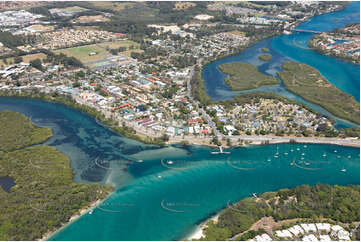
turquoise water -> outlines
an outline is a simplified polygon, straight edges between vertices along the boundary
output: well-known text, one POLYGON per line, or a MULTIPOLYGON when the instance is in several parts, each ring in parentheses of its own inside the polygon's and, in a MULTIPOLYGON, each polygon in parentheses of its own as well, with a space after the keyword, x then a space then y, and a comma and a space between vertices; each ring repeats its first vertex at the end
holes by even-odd
POLYGON ((197 146, 188 146, 184 147, 177 145, 161 147, 146 145, 121 137, 100 124, 87 115, 62 105, 35 100, 15 98, 0 98, 0 110, 7 109, 23 113, 32 119, 36 124, 53 128, 54 135, 47 143, 62 151, 71 158, 71 165, 76 173, 75 179, 79 182, 95 182, 113 184, 118 189, 91 214, 86 214, 53 236, 50 240, 174 240, 181 239, 190 234, 200 222, 226 206, 228 202, 233 202, 248 196, 253 193, 257 193, 305 184, 325 183, 330 184, 359 184, 360 174, 359 149, 327 145, 301 145, 289 144, 245 147, 231 149, 229 155, 211 155, 212 148, 197 146), (294 160, 297 165, 290 165, 294 160), (347 172, 340 172, 344 167, 347 172), (278 159, 274 156, 279 153, 278 159))
MULTIPOLYGON (((310 33, 302 33, 296 32, 289 35, 284 35, 278 36, 261 41, 242 52, 238 54, 215 61, 206 65, 203 70, 202 76, 205 81, 206 92, 214 100, 222 100, 229 99, 240 93, 259 91, 264 91, 277 93, 288 98, 299 101, 308 105, 318 112, 329 115, 337 120, 338 127, 349 127, 353 125, 346 121, 337 118, 319 106, 310 103, 286 90, 282 84, 270 86, 264 86, 256 89, 240 92, 231 91, 224 81, 225 75, 217 68, 221 64, 232 62, 246 62, 257 66, 262 73, 275 76, 277 72, 282 71, 281 66, 284 61, 298 61, 312 66, 316 69, 333 84, 342 90, 354 96, 356 100, 360 101, 360 66, 331 57, 323 55, 311 50, 307 46, 308 40, 314 35, 310 33), (269 62, 265 62, 258 59, 258 56, 262 54, 261 47, 269 48, 272 58, 269 62)), ((360 16, 360 2, 351 2, 344 10, 317 16, 299 25, 297 29, 324 31, 329 31, 352 23, 359 22, 360 16)))

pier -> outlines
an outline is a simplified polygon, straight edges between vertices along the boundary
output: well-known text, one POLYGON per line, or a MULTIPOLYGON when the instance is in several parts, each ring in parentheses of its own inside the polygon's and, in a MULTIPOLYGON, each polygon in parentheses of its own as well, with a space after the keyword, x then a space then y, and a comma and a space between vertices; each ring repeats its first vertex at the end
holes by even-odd
POLYGON ((313 33, 318 34, 323 32, 312 30, 308 30, 298 29, 294 29, 291 31, 298 32, 313 33))

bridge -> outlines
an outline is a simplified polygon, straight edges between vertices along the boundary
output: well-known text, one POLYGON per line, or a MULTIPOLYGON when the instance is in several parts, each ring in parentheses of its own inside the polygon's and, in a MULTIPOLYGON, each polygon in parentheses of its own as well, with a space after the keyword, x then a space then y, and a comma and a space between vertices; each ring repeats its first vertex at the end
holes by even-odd
POLYGON ((314 33, 318 34, 323 32, 313 30, 309 30, 297 29, 293 29, 293 31, 298 32, 314 33))

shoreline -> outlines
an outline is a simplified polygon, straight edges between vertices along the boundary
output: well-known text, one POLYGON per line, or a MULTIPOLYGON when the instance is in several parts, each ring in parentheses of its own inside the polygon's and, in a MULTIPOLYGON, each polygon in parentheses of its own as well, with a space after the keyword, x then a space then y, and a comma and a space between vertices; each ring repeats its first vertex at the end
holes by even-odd
POLYGON ((89 204, 88 206, 81 209, 77 212, 71 216, 67 222, 62 224, 60 227, 52 231, 50 231, 44 234, 42 238, 35 240, 38 241, 48 241, 50 237, 61 231, 84 215, 90 210, 94 209, 109 197, 112 193, 111 192, 108 196, 103 199, 99 199, 89 204))
POLYGON ((192 241, 193 239, 197 240, 201 239, 204 235, 204 230, 206 229, 208 221, 214 221, 212 222, 217 223, 219 218, 220 214, 224 209, 222 209, 215 214, 215 215, 208 218, 202 221, 197 227, 194 232, 193 232, 181 240, 188 241, 192 241))
MULTIPOLYGON (((285 137, 269 136, 231 136, 226 138, 232 139, 230 140, 237 143, 238 139, 243 140, 244 142, 248 141, 249 143, 245 145, 241 145, 227 146, 225 141, 221 145, 227 148, 236 147, 252 146, 257 145, 267 145, 287 143, 292 144, 313 144, 334 145, 343 146, 347 147, 360 148, 360 140, 357 138, 347 138, 343 139, 339 138, 317 137, 294 137, 290 136, 285 137)), ((182 139, 181 137, 177 138, 171 137, 167 144, 179 144, 185 141, 189 142, 189 145, 194 145, 205 146, 215 148, 219 146, 209 143, 212 139, 212 137, 205 137, 197 140, 189 141, 192 139, 187 139, 187 137, 182 139)))
MULTIPOLYGON (((195 145, 211 147, 218 147, 217 145, 209 143, 212 138, 211 136, 205 137, 169 137, 169 141, 162 144, 149 143, 144 141, 140 136, 147 136, 147 134, 142 133, 138 133, 130 137, 118 131, 119 129, 107 125, 107 122, 111 122, 114 120, 110 120, 105 117, 98 118, 98 114, 104 115, 93 107, 85 106, 92 111, 97 113, 90 112, 82 108, 84 106, 75 101, 77 100, 72 99, 72 105, 66 102, 62 102, 57 99, 51 100, 50 95, 46 95, 39 97, 28 95, 0 95, 0 97, 11 98, 27 98, 39 100, 46 102, 52 102, 63 105, 67 107, 83 113, 95 119, 98 123, 99 120, 103 126, 108 128, 120 135, 126 138, 136 140, 146 144, 164 145, 171 144, 180 144, 187 141, 187 145, 195 145), (134 136, 139 136, 140 139, 134 139, 134 136)), ((274 144, 289 143, 321 144, 336 145, 349 147, 360 148, 360 138, 348 137, 344 139, 340 138, 320 137, 306 137, 284 136, 264 136, 260 135, 256 136, 241 135, 237 136, 226 136, 223 138, 229 138, 233 142, 237 142, 240 138, 240 140, 251 142, 245 145, 235 145, 231 147, 242 147, 246 146, 274 144)), ((221 141, 223 146, 230 148, 225 141, 221 141)))

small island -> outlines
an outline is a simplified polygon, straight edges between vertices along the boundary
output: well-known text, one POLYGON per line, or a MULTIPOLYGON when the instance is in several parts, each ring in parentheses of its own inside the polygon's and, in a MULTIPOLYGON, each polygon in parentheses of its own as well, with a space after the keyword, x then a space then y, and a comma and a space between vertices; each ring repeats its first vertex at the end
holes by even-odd
POLYGON ((102 186, 98 184, 81 184, 73 182, 73 171, 70 166, 70 161, 68 157, 53 147, 44 145, 36 145, 44 142, 52 136, 52 130, 48 128, 41 128, 34 125, 25 115, 9 111, 0 111, 0 177, 5 177, 13 182, 12 187, 6 191, 0 185, 0 198, 2 206, 0 206, 0 240, 37 240, 45 237, 79 215, 79 211, 86 209, 105 198, 114 189, 109 186, 102 186))
POLYGON ((300 96, 308 101, 319 105, 336 116, 353 122, 359 124, 360 122, 360 105, 353 96, 342 91, 330 83, 314 68, 305 64, 294 62, 285 62, 281 65, 284 71, 278 73, 278 75, 288 90, 300 96))
POLYGON ((264 85, 274 85, 278 83, 278 80, 274 77, 262 74, 258 71, 257 67, 251 64, 240 62, 235 62, 231 63, 221 64, 218 68, 224 73, 230 76, 225 79, 225 83, 230 87, 232 91, 239 91, 253 89, 257 88, 264 85))
POLYGON ((274 240, 295 240, 299 241, 307 236, 313 235, 318 237, 329 238, 328 240, 347 240, 347 238, 354 240, 359 240, 360 193, 360 185, 338 186, 334 186, 319 184, 315 186, 304 185, 289 189, 282 189, 276 192, 268 192, 261 194, 254 194, 234 204, 229 203, 226 209, 220 212, 220 214, 206 222, 202 227, 202 235, 197 239, 214 241, 223 240, 239 240, 243 241, 253 239, 258 235, 267 238, 274 240), (344 233, 338 233, 341 229, 344 233), (332 232, 337 229, 336 233, 332 232))
POLYGON ((263 54, 258 57, 258 58, 263 61, 267 62, 273 57, 269 54, 263 54))

